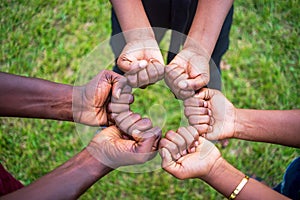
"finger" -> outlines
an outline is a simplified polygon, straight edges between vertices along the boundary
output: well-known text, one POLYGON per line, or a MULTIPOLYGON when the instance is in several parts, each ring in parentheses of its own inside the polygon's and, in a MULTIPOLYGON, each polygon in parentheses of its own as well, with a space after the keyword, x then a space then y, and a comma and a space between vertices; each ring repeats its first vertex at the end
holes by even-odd
POLYGON ((172 166, 175 162, 172 159, 172 158, 171 154, 167 148, 163 148, 160 150, 160 154, 162 158, 162 169, 163 167, 166 171, 170 172, 172 171, 171 164, 172 166))
POLYGON ((118 114, 117 115, 115 118, 116 123, 119 124, 125 119, 134 113, 130 111, 125 111, 127 112, 123 112, 118 114))
POLYGON ((147 71, 149 79, 149 83, 153 83, 157 82, 157 81, 159 77, 159 76, 158 72, 156 68, 152 62, 150 62, 147 68, 147 71))
MULTIPOLYGON (((179 149, 176 144, 167 138, 166 140, 161 140, 160 145, 161 148, 167 148, 170 152, 172 156, 173 159, 176 160, 180 158, 181 156, 180 151, 179 153, 179 149)), ((167 135, 171 132, 176 133, 173 131, 169 131, 165 134, 167 135)))
POLYGON ((157 81, 163 79, 164 75, 164 67, 165 69, 164 65, 157 61, 154 61, 153 64, 155 67, 158 73, 158 77, 157 81))
POLYGON ((195 140, 193 136, 186 127, 180 127, 177 131, 178 134, 183 138, 184 138, 186 146, 186 149, 189 149, 194 140, 195 140))
POLYGON ((158 127, 154 127, 148 130, 149 131, 142 132, 138 135, 136 135, 138 143, 138 152, 144 153, 156 151, 158 142, 161 138, 162 133, 160 128, 158 127), (155 147, 154 149, 152 148, 155 147))
POLYGON ((184 100, 191 97, 195 94, 195 92, 193 89, 192 91, 186 90, 180 90, 178 94, 180 97, 180 99, 184 100))
POLYGON ((132 62, 130 68, 130 70, 129 71, 124 74, 126 75, 133 75, 137 74, 140 70, 144 69, 147 65, 147 61, 145 60, 139 60, 132 62))
POLYGON ((141 70, 138 72, 138 87, 145 86, 149 84, 149 78, 147 72, 147 70, 145 69, 141 70))
POLYGON ((127 104, 111 103, 109 103, 108 106, 108 111, 114 113, 119 113, 127 111, 130 109, 129 105, 127 104))
POLYGON ((185 100, 184 101, 184 106, 187 107, 191 106, 194 107, 203 107, 204 105, 204 103, 205 101, 201 99, 194 97, 190 97, 192 98, 189 98, 185 100))
POLYGON ((198 90, 202 88, 207 85, 209 81, 209 77, 203 74, 198 76, 197 77, 192 79, 184 80, 178 83, 178 85, 181 89, 190 90, 198 90))
POLYGON ((210 122, 210 116, 206 115, 192 115, 188 117, 188 120, 191 125, 204 124, 209 124, 210 122))
POLYGON ((130 133, 128 133, 128 131, 129 127, 133 125, 135 123, 141 119, 141 116, 138 114, 133 113, 133 114, 130 115, 126 118, 118 125, 121 130, 130 135, 130 133))
POLYGON ((131 74, 133 75, 129 74, 126 74, 127 79, 128 83, 131 87, 136 88, 138 87, 138 78, 137 74, 131 74))
POLYGON ((177 147, 179 151, 180 155, 185 155, 186 153, 187 147, 185 139, 179 134, 175 132, 171 131, 167 132, 165 137, 174 143, 177 147))
POLYGON ((125 85, 127 86, 124 86, 124 89, 123 87, 121 93, 124 94, 131 94, 132 92, 132 87, 129 86, 129 85, 125 85))
POLYGON ((194 125, 194 126, 196 129, 199 135, 205 134, 210 130, 210 126, 207 124, 201 124, 199 125, 194 125))
POLYGON ((169 80, 173 80, 173 81, 177 79, 180 75, 184 73, 185 71, 184 69, 180 67, 175 67, 177 68, 174 68, 167 73, 167 77, 169 80))
POLYGON ((121 94, 117 100, 114 96, 113 98, 112 96, 111 101, 113 103, 125 104, 129 104, 133 103, 134 99, 134 96, 132 94, 128 94, 124 93, 126 94, 121 94))
POLYGON ((208 115, 209 111, 208 108, 200 107, 184 107, 184 113, 186 117, 188 117, 192 115, 208 115))
POLYGON ((202 88, 195 96, 195 97, 205 100, 210 100, 213 96, 215 94, 216 90, 206 88, 202 88))
POLYGON ((142 118, 142 119, 138 121, 134 124, 128 129, 128 133, 132 135, 134 138, 134 131, 137 130, 140 132, 142 132, 147 131, 147 130, 152 128, 152 123, 150 119, 146 118, 142 118))
POLYGON ((118 79, 117 77, 115 78, 116 80, 112 85, 112 96, 117 99, 119 98, 122 90, 127 84, 127 79, 125 77, 121 76, 118 79))
POLYGON ((129 54, 124 54, 120 55, 120 56, 117 61, 117 64, 122 71, 125 72, 130 71, 130 70, 132 67, 132 63, 137 61, 137 59, 133 56, 129 54))
POLYGON ((178 88, 178 83, 182 80, 186 80, 188 77, 188 75, 184 73, 182 74, 181 74, 174 80, 169 80, 172 86, 173 91, 172 89, 172 91, 176 94, 178 94, 180 90, 179 86, 178 88))
POLYGON ((188 126, 187 129, 192 136, 193 136, 194 140, 198 140, 199 136, 198 132, 196 128, 192 126, 188 126))

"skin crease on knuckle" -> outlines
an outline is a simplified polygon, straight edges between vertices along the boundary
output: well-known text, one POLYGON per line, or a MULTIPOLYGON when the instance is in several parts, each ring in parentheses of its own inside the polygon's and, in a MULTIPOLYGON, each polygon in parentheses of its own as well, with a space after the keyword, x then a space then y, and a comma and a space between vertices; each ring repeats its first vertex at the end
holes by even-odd
POLYGON ((149 83, 155 83, 158 79, 159 77, 158 72, 153 63, 150 62, 147 68, 147 72, 149 79, 149 83))
POLYGON ((210 117, 207 115, 192 115, 188 117, 188 120, 191 125, 204 124, 209 124, 210 122, 210 117))
POLYGON ((185 149, 186 150, 187 147, 185 139, 178 134, 179 133, 173 132, 169 132, 169 135, 166 137, 175 144, 179 150, 179 152, 182 156, 185 149))
POLYGON ((128 129, 131 127, 129 126, 131 126, 139 120, 141 119, 141 116, 138 114, 134 114, 134 113, 130 115, 126 118, 119 124, 117 124, 120 129, 126 133, 127 133, 130 135, 132 133, 128 133, 128 129))
POLYGON ((189 148, 192 143, 193 143, 194 139, 193 135, 190 133, 186 127, 180 127, 177 131, 177 132, 180 136, 184 138, 186 146, 186 148, 189 148))
POLYGON ((133 135, 135 130, 142 131, 140 132, 146 131, 152 128, 152 123, 150 119, 146 118, 143 118, 141 119, 132 125, 128 130, 129 133, 133 133, 133 135))

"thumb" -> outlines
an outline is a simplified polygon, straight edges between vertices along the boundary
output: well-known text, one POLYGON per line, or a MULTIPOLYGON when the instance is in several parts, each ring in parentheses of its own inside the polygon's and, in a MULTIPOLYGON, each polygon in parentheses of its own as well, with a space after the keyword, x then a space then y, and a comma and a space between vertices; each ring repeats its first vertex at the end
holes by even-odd
POLYGON ((162 148, 159 152, 161 157, 162 157, 162 168, 166 170, 166 171, 170 171, 171 167, 171 165, 175 162, 172 159, 171 153, 166 148, 162 148))
POLYGON ((197 78, 191 79, 183 80, 178 83, 178 87, 184 90, 198 90, 202 88, 208 84, 209 80, 210 79, 206 76, 204 75, 200 75, 196 77, 197 78))
POLYGON ((205 100, 209 100, 214 96, 215 92, 215 90, 210 89, 206 88, 202 88, 195 96, 195 97, 205 100))
POLYGON ((126 72, 126 75, 133 75, 140 71, 141 70, 147 67, 148 63, 146 60, 138 60, 134 61, 130 64, 129 71, 126 72))

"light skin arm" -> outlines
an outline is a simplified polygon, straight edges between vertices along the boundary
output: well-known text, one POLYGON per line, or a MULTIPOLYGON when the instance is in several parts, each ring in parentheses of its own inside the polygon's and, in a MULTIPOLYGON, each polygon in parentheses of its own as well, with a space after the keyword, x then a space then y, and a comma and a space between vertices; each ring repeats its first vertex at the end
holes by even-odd
MULTIPOLYGON (((245 176, 244 174, 231 165, 221 157, 219 150, 210 142, 203 137, 199 137, 196 142, 188 142, 187 138, 195 136, 194 132, 190 127, 178 129, 176 138, 173 134, 167 134, 165 138, 161 140, 160 147, 161 148, 160 153, 162 156, 162 166, 167 172, 180 179, 197 178, 201 179, 210 185, 226 197, 229 197, 234 190, 245 176), (181 149, 185 149, 185 151, 178 151, 181 149), (177 157, 173 155, 180 155, 177 157)), ((261 183, 251 178, 235 199, 287 199, 287 198, 261 183)))
POLYGON ((139 87, 143 88, 151 84, 155 83, 163 78, 164 72, 164 61, 151 26, 146 14, 141 0, 133 0, 127 1, 111 0, 111 2, 115 11, 122 30, 124 36, 126 41, 126 45, 122 51, 117 61, 118 66, 125 74, 128 79, 129 85, 133 87, 139 87))
MULTIPOLYGON (((25 77, 4 73, 0 73, 0 116, 13 117, 21 117, 34 118, 51 119, 67 121, 74 121, 93 126, 106 125, 110 124, 107 108, 109 98, 112 96, 119 98, 122 90, 126 83, 126 79, 123 77, 111 71, 103 70, 88 83, 82 86, 73 86, 64 84, 56 83, 42 79, 25 77)), ((130 93, 126 96, 132 96, 130 93)), ((127 101, 126 104, 131 103, 127 101)))
POLYGON ((189 120, 189 123, 197 128, 200 125, 205 124, 209 124, 211 128, 208 129, 206 137, 211 140, 216 140, 230 138, 234 138, 260 142, 264 142, 296 147, 300 148, 300 139, 299 135, 300 123, 300 110, 265 110, 239 109, 235 108, 232 104, 220 91, 204 88, 203 87, 198 94, 193 97, 188 99, 184 102, 185 106, 185 113, 189 120), (205 113, 205 107, 203 107, 205 101, 208 106, 207 110, 205 113))
POLYGON ((232 0, 199 0, 195 16, 187 38, 182 50, 166 67, 165 80, 177 98, 184 100, 192 96, 194 91, 196 91, 207 85, 210 79, 209 68, 209 61, 216 44, 218 38, 224 21, 233 2, 232 0), (174 72, 181 76, 171 76, 174 72), (170 71, 174 71, 171 74, 170 71))
POLYGON ((222 26, 227 15, 229 10, 233 4, 233 0, 223 0, 225 1, 219 0, 199 0, 195 16, 191 27, 188 36, 192 41, 187 40, 183 48, 193 48, 195 44, 199 45, 206 51, 207 55, 211 56, 220 33, 222 26))
POLYGON ((155 39, 154 32, 153 32, 149 21, 146 14, 141 0, 119 1, 121 0, 110 0, 115 11, 122 30, 127 43, 137 40, 146 39, 155 39), (138 31, 143 31, 139 33, 138 32, 138 31))
POLYGON ((299 132, 300 128, 300 110, 262 110, 240 109, 236 109, 235 130, 233 136, 235 138, 246 140, 255 141, 265 142, 284 145, 296 147, 300 148, 300 136, 299 132))

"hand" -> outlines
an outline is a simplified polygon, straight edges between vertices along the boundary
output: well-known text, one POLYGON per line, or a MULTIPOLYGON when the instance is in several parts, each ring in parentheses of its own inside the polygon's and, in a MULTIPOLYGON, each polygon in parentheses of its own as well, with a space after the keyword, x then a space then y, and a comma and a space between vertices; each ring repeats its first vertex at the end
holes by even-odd
POLYGON ((167 172, 180 179, 195 178, 200 178, 205 180, 209 175, 210 172, 219 159, 221 159, 221 155, 219 151, 215 146, 215 145, 202 137, 199 137, 196 142, 192 142, 189 140, 184 139, 187 138, 193 138, 197 137, 194 132, 193 128, 189 127, 187 128, 182 128, 177 131, 177 133, 167 134, 166 137, 161 140, 160 145, 160 153, 162 157, 162 166, 167 172), (183 152, 182 149, 186 149, 183 152))
POLYGON ((136 88, 137 87, 146 87, 147 85, 155 83, 163 78, 164 74, 164 70, 163 59, 157 43, 155 39, 147 39, 145 40, 136 40, 128 43, 123 50, 117 61, 119 68, 124 72, 128 80, 128 84, 132 87, 136 88))
POLYGON ((165 73, 165 81, 177 98, 181 99, 185 99, 191 97, 194 93, 194 91, 198 90, 207 85, 209 81, 209 60, 206 56, 201 54, 200 50, 196 50, 191 48, 185 48, 172 60, 168 66, 166 66, 165 73))
POLYGON ((114 126, 110 126, 99 133, 94 137, 90 143, 87 148, 90 153, 94 156, 103 164, 107 166, 112 168, 116 168, 122 166, 137 164, 141 164, 153 158, 156 154, 159 141, 161 137, 161 131, 158 127, 152 128, 144 132, 141 132, 135 135, 135 140, 134 138, 124 134, 114 126))
POLYGON ((132 89, 128 86, 126 86, 126 78, 120 75, 108 70, 103 70, 87 84, 79 87, 75 87, 73 93, 73 113, 74 121, 88 125, 95 126, 109 125, 113 122, 109 117, 107 109, 108 104, 112 95, 116 99, 120 98, 125 103, 129 104, 134 97, 130 94, 126 95, 128 96, 127 102, 121 94, 122 90, 126 88, 127 91, 132 89))
POLYGON ((207 139, 212 140, 218 140, 222 139, 231 138, 234 136, 235 124, 236 109, 231 102, 226 99, 226 98, 220 91, 211 89, 202 88, 199 93, 192 97, 184 101, 185 114, 189 121, 190 125, 194 126, 198 130, 199 134, 203 134, 207 129, 207 134, 204 135, 207 139))

